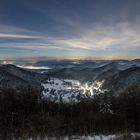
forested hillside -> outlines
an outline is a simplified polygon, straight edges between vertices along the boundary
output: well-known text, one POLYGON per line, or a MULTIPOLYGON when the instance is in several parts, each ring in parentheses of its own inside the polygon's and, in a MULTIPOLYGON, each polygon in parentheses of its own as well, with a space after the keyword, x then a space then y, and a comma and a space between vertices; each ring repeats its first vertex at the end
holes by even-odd
POLYGON ((0 135, 3 140, 7 138, 16 137, 22 137, 39 135, 43 136, 48 135, 53 135, 57 136, 61 135, 86 134, 98 134, 102 133, 107 134, 122 132, 140 132, 140 87, 132 87, 128 89, 122 94, 119 96, 115 97, 113 93, 107 92, 103 94, 96 95, 93 99, 85 99, 78 103, 74 104, 70 104, 56 103, 45 100, 40 100, 40 95, 34 90, 29 86, 25 91, 25 88, 21 94, 15 92, 17 91, 9 89, 1 91, 0 96, 0 135))

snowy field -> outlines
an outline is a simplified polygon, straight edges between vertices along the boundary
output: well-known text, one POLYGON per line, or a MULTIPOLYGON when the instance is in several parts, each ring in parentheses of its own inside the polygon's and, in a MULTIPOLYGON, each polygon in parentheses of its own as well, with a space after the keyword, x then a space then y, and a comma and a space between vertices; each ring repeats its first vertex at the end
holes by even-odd
MULTIPOLYGON (((56 137, 58 138, 54 137, 50 137, 40 138, 41 137, 35 138, 26 138, 28 139, 24 138, 24 139, 28 140, 140 140, 140 134, 138 133, 133 133, 129 134, 125 134, 109 135, 99 135, 89 136, 91 135, 87 136, 71 136, 67 137, 69 136, 61 137, 56 137)), ((21 138, 17 139, 12 139, 15 140, 23 140, 23 139, 19 139, 21 138)))
POLYGON ((43 97, 49 98, 52 101, 56 102, 60 102, 60 99, 63 102, 67 103, 74 102, 78 102, 80 99, 81 98, 93 97, 96 94, 98 94, 102 92, 101 88, 102 86, 103 81, 94 81, 93 83, 89 82, 84 83, 80 83, 80 81, 76 80, 64 79, 52 78, 45 81, 47 82, 43 83, 42 82, 42 86, 44 87, 43 93, 42 91, 43 97))
MULTIPOLYGON (((53 137, 47 138, 47 137, 42 140, 113 140, 114 137, 115 139, 115 135, 111 135, 107 136, 102 135, 100 136, 78 136, 64 137, 57 138, 53 137)), ((29 140, 33 140, 31 137, 29 140)), ((38 140, 40 140, 39 138, 38 140)))

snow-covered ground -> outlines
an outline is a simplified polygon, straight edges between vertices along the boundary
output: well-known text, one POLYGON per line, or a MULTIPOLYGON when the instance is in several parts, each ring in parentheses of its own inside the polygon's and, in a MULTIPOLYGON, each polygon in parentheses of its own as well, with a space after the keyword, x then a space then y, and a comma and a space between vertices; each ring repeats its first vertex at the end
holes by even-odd
MULTIPOLYGON (((140 134, 138 133, 132 133, 130 134, 125 134, 109 135, 96 135, 90 136, 92 135, 86 136, 80 136, 76 135, 72 136, 67 137, 69 136, 59 137, 50 137, 40 138, 42 137, 35 138, 37 140, 126 140, 124 139, 129 140, 134 140, 138 139, 136 140, 140 139, 140 134)), ((34 140, 35 139, 34 138, 28 138, 25 140, 34 140)), ((15 140, 14 138, 13 140, 15 140)))
MULTIPOLYGON (((52 137, 46 137, 43 139, 41 140, 113 140, 115 137, 115 135, 111 135, 105 136, 106 135, 101 135, 99 136, 74 136, 66 137, 68 136, 64 137, 58 137, 60 138, 52 137)), ((28 140, 33 140, 33 138, 29 138, 28 140)), ((36 140, 40 140, 40 138, 39 138, 36 140)))
POLYGON ((63 79, 53 78, 47 79, 45 83, 42 83, 42 85, 44 88, 43 92, 42 90, 43 98, 47 98, 52 101, 56 102, 73 103, 80 101, 81 98, 94 97, 94 95, 98 94, 104 91, 101 90, 101 89, 103 82, 104 81, 94 81, 92 84, 91 82, 81 83, 77 80, 63 79))

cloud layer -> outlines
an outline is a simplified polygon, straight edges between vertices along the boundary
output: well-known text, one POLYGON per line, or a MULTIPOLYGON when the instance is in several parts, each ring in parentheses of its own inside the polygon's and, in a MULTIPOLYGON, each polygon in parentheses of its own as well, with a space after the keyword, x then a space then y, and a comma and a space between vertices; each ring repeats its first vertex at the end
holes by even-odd
POLYGON ((10 12, 14 7, 11 6, 9 0, 7 4, 3 2, 1 6, 4 10, 3 14, 0 14, 1 19, 0 20, 0 59, 11 57, 42 57, 71 58, 96 58, 100 59, 104 58, 109 59, 118 59, 122 58, 129 59, 140 58, 140 31, 139 27, 140 23, 140 15, 139 17, 140 9, 140 4, 137 0, 124 2, 118 1, 116 4, 117 9, 113 4, 113 0, 110 1, 110 3, 105 3, 105 0, 101 2, 95 0, 93 1, 89 0, 80 2, 79 1, 75 2, 73 0, 70 2, 61 0, 57 1, 53 0, 52 1, 48 0, 45 2, 42 0, 39 2, 38 0, 33 3, 32 0, 28 1, 22 1, 18 2, 14 0, 14 3, 20 7, 11 13, 10 12), (26 13, 28 10, 30 13, 26 13), (15 13, 19 11, 19 14, 15 13), (17 18, 11 18, 15 16, 17 18), (24 19, 28 19, 27 21, 24 19))

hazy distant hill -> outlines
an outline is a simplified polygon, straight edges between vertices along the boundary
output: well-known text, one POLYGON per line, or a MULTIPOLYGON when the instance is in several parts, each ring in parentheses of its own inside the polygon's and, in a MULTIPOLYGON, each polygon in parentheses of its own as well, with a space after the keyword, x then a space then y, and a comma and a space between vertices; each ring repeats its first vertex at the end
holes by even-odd
POLYGON ((20 87, 24 87, 23 88, 27 86, 29 83, 23 79, 17 76, 13 75, 10 73, 2 69, 0 69, 0 88, 3 89, 9 88, 16 89, 20 87))
POLYGON ((127 89, 128 87, 138 85, 136 86, 140 86, 140 67, 131 67, 133 68, 129 68, 125 70, 121 71, 117 73, 112 76, 105 79, 104 87, 113 91, 115 94, 120 93, 127 89))
MULTIPOLYGON (((90 93, 94 92, 94 87, 94 86, 99 87, 96 84, 97 81, 101 81, 100 82, 104 81, 102 88, 103 89, 111 90, 116 95, 122 92, 131 86, 140 85, 140 61, 138 60, 129 61, 125 60, 117 60, 113 61, 74 61, 76 62, 70 61, 48 61, 50 62, 43 61, 33 64, 34 66, 36 65, 49 66, 53 66, 53 68, 48 70, 44 73, 39 71, 35 72, 31 70, 27 69, 20 68, 14 65, 9 64, 7 65, 0 65, 0 87, 3 88, 9 88, 20 89, 20 87, 25 88, 29 85, 41 90, 42 84, 47 82, 48 78, 57 78, 57 82, 58 81, 62 82, 61 86, 61 93, 65 94, 65 88, 63 88, 63 80, 68 80, 68 79, 72 81, 75 80, 81 84, 83 84, 81 86, 85 86, 84 88, 90 93), (88 90, 93 90, 93 91, 89 92, 88 90)), ((50 94, 52 94, 52 90, 55 90, 56 87, 53 87, 54 86, 58 86, 54 84, 52 87, 52 82, 50 85, 48 83, 47 87, 51 86, 51 90, 50 94)), ((74 90, 73 93, 76 92, 78 95, 79 89, 81 93, 81 88, 83 88, 78 85, 79 87, 74 90)), ((74 84, 69 82, 69 84, 74 84)), ((57 91, 59 92, 55 94, 58 94, 60 91, 57 91)), ((68 92, 67 90, 67 94, 68 96, 68 92)), ((73 92, 69 93, 70 94, 73 92)))
POLYGON ((14 65, 9 64, 7 65, 0 65, 0 87, 3 88, 12 88, 17 89, 17 87, 20 91, 19 87, 20 89, 20 87, 24 88, 28 86, 29 85, 30 85, 37 88, 40 86, 41 87, 40 85, 41 81, 45 79, 48 76, 46 76, 42 74, 37 73, 25 70, 14 65))

